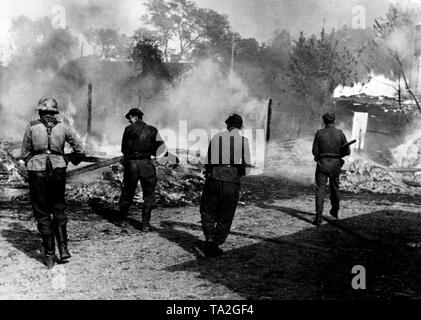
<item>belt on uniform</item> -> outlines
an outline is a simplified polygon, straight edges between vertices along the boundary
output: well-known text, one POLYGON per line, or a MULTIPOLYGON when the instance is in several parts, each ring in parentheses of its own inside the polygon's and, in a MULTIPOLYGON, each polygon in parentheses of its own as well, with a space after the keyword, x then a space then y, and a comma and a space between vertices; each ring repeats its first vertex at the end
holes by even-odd
POLYGON ((322 158, 335 158, 339 159, 342 158, 340 155, 336 154, 324 154, 319 156, 320 160, 322 158))
POLYGON ((220 164, 216 165, 213 165, 213 167, 224 167, 233 168, 237 168, 241 165, 222 164, 218 165, 220 164))
POLYGON ((138 154, 125 155, 125 159, 130 160, 150 160, 151 158, 151 154, 149 153, 136 153, 138 154))
POLYGON ((44 155, 42 154, 51 155, 56 155, 63 156, 65 155, 61 152, 56 151, 52 150, 37 150, 39 151, 34 151, 31 153, 33 156, 38 155, 44 155))

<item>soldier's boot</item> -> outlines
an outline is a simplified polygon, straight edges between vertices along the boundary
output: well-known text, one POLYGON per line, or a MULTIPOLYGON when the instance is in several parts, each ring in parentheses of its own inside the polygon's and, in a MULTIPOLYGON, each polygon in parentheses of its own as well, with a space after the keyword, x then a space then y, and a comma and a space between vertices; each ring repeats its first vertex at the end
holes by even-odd
POLYGON ((124 220, 126 219, 129 214, 129 207, 127 206, 120 205, 119 208, 119 219, 124 220))
POLYGON ((316 213, 316 217, 314 221, 311 223, 316 226, 320 226, 322 222, 322 214, 316 213))
POLYGON ((52 235, 44 235, 42 236, 42 240, 44 251, 44 262, 45 266, 49 269, 53 268, 54 264, 55 252, 55 241, 54 234, 50 234, 52 235))
POLYGON ((330 211, 330 215, 334 218, 336 219, 340 218, 338 216, 339 208, 333 207, 332 208, 330 211))
POLYGON ((224 254, 224 251, 220 248, 219 248, 218 244, 215 243, 214 245, 214 249, 213 247, 215 257, 216 257, 220 256, 224 254))
POLYGON ((217 257, 222 255, 223 254, 223 250, 219 248, 219 246, 213 241, 206 241, 204 245, 204 253, 206 257, 217 257))
POLYGON ((61 226, 57 226, 55 229, 55 236, 57 241, 60 258, 62 260, 67 260, 71 258, 71 254, 68 250, 68 241, 67 228, 66 224, 61 226))
POLYGON ((152 228, 150 224, 152 209, 153 208, 147 207, 143 207, 142 210, 142 221, 141 230, 144 232, 148 232, 152 231, 152 228))
POLYGON ((213 246, 213 242, 209 241, 206 241, 204 244, 203 253, 204 253, 206 257, 213 257, 213 249, 212 251, 213 246))

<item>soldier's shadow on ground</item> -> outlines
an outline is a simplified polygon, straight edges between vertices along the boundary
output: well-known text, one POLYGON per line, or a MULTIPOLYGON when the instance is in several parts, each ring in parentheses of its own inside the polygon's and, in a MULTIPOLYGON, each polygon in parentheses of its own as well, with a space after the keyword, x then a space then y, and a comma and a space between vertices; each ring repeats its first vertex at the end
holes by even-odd
POLYGON ((30 258, 38 261, 43 264, 43 255, 41 249, 41 239, 38 233, 27 228, 18 223, 10 223, 7 230, 2 230, 1 234, 3 238, 17 249, 22 252, 26 254, 30 258))
POLYGON ((186 231, 178 230, 173 227, 177 224, 168 221, 161 221, 161 228, 155 230, 160 236, 178 245, 186 251, 194 255, 195 255, 196 259, 203 259, 204 257, 201 251, 202 246, 204 242, 199 238, 186 231))
MULTIPOLYGON (((392 210, 375 212, 342 220, 339 223, 348 229, 358 230, 359 234, 366 234, 375 239, 370 241, 326 223, 318 228, 312 226, 302 231, 271 239, 275 241, 264 241, 230 250, 218 258, 197 259, 166 268, 169 272, 188 271, 200 273, 201 277, 215 284, 222 285, 247 299, 338 299, 421 298, 421 250, 408 247, 405 242, 421 241, 421 225, 420 220, 415 213, 392 210), (352 286, 352 279, 356 276, 352 272, 353 267, 358 265, 365 266, 367 278, 367 290, 355 290, 352 286)), ((177 239, 172 239, 188 251, 192 250, 193 236, 187 232, 176 231, 177 239)), ((307 213, 289 208, 275 208, 295 216, 300 216, 301 220, 308 221, 307 213)), ((184 229, 189 230, 188 222, 184 229)))
MULTIPOLYGON (((202 241, 195 236, 185 231, 177 230, 173 227, 176 225, 164 221, 160 223, 160 228, 153 227, 153 232, 156 232, 160 236, 172 242, 176 243, 186 251, 194 255, 199 259, 203 257, 198 249, 202 246, 202 241)), ((122 227, 123 220, 120 216, 118 211, 115 207, 100 200, 95 200, 90 202, 90 205, 94 213, 102 217, 111 223, 119 227, 122 227)), ((131 226, 141 232, 141 223, 140 221, 129 216, 125 220, 131 226)))
POLYGON ((108 203, 98 199, 95 199, 90 201, 89 205, 94 213, 99 216, 118 227, 122 227, 123 221, 127 221, 129 225, 137 230, 141 231, 141 226, 142 226, 140 221, 133 218, 133 217, 129 216, 124 219, 121 216, 119 210, 115 206, 108 204, 108 203))
POLYGON ((312 184, 299 181, 296 181, 286 177, 272 177, 265 175, 258 176, 249 176, 242 179, 242 189, 240 199, 241 201, 252 202, 263 201, 267 202, 276 199, 291 199, 296 197, 301 194, 310 194, 314 193, 314 188, 312 184))

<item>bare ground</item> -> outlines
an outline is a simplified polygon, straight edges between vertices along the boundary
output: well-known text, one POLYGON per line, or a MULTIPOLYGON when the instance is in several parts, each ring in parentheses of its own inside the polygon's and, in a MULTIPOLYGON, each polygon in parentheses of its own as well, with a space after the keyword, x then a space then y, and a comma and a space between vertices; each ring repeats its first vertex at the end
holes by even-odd
POLYGON ((421 298, 421 248, 411 248, 406 243, 421 242, 421 197, 393 196, 362 194, 356 195, 344 194, 340 222, 333 224, 325 223, 319 228, 312 226, 314 201, 310 172, 293 181, 289 175, 296 174, 289 171, 278 175, 250 177, 244 181, 242 201, 238 209, 231 234, 223 247, 225 255, 219 258, 207 259, 202 256, 199 249, 203 238, 198 207, 160 208, 153 212, 154 232, 146 234, 139 231, 140 209, 132 208, 129 233, 122 233, 115 218, 116 209, 98 201, 93 201, 82 206, 69 204, 68 210, 69 218, 70 247, 73 257, 69 263, 56 265, 53 270, 47 270, 42 264, 41 246, 29 203, 1 204, 0 221, 0 299, 309 299, 362 299, 391 298, 414 299, 421 298), (365 266, 367 273, 367 289, 356 291, 351 288, 352 268, 355 264, 365 266))

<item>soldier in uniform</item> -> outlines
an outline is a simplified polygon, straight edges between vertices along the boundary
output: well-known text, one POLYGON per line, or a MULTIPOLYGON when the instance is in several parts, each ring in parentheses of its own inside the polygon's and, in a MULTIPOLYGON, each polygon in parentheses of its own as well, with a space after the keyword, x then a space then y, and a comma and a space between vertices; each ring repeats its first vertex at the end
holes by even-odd
POLYGON ((60 258, 65 261, 71 257, 67 245, 68 241, 67 230, 67 217, 65 213, 65 192, 67 163, 64 156, 65 141, 69 143, 74 151, 72 160, 75 164, 80 163, 85 154, 81 142, 70 128, 55 117, 59 113, 56 99, 50 98, 40 99, 37 109, 40 119, 30 122, 27 128, 23 139, 21 157, 25 161, 28 173, 31 205, 38 224, 38 229, 41 234, 45 256, 44 264, 49 268, 54 267, 55 249, 55 238, 57 241, 60 258))
MULTIPOLYGON (((130 206, 132 205, 139 180, 143 191, 142 226, 142 231, 147 232, 151 231, 150 223, 152 210, 156 205, 156 194, 157 178, 156 169, 151 160, 152 156, 160 156, 166 152, 166 147, 156 128, 147 124, 142 120, 144 113, 139 109, 135 108, 130 110, 126 117, 131 124, 125 130, 122 142, 122 152, 124 156, 124 172, 123 189, 119 203, 121 217, 125 219, 128 215, 130 206)), ((124 220, 123 230, 127 225, 127 220, 124 220)))
POLYGON ((316 133, 313 145, 312 152, 317 165, 315 177, 316 185, 316 217, 313 224, 317 226, 321 225, 323 211, 325 194, 327 182, 329 181, 330 193, 330 199, 332 207, 329 215, 337 219, 340 206, 339 181, 340 173, 344 162, 342 158, 346 156, 350 155, 350 147, 341 148, 348 143, 344 133, 334 127, 335 119, 335 114, 331 113, 327 113, 322 116, 326 128, 320 130, 316 133))
POLYGON ((241 185, 239 179, 247 174, 247 169, 250 165, 250 152, 248 140, 239 133, 243 126, 243 121, 240 115, 233 114, 226 120, 227 130, 213 137, 209 145, 208 152, 208 160, 205 171, 206 179, 201 199, 200 211, 203 231, 205 236, 204 253, 207 257, 215 257, 224 253, 219 247, 225 242, 229 234, 238 203, 241 185))

